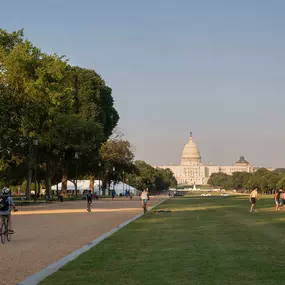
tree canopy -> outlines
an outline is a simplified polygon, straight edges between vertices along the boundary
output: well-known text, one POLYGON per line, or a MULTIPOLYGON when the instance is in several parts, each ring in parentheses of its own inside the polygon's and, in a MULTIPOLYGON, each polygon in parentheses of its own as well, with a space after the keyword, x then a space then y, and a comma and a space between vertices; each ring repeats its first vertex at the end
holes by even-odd
POLYGON ((25 38, 23 30, 11 32, 0 29, 0 165, 0 182, 13 185, 26 184, 26 198, 30 198, 32 181, 36 185, 40 182, 45 184, 48 193, 51 193, 51 185, 62 180, 64 190, 69 179, 77 186, 77 179, 89 176, 91 180, 96 176, 103 180, 103 190, 112 181, 116 182, 122 180, 139 189, 148 188, 152 191, 158 191, 177 186, 177 182, 170 169, 156 169, 142 161, 134 161, 134 156, 130 142, 119 137, 111 138, 120 116, 115 108, 111 89, 97 72, 93 70, 71 65, 65 57, 46 53, 25 38))
POLYGON ((261 168, 256 171, 252 173, 244 172, 236 172, 232 175, 228 175, 224 173, 213 173, 210 178, 208 182, 211 186, 227 189, 246 190, 244 189, 250 190, 258 186, 262 192, 268 192, 276 189, 285 187, 285 171, 282 169, 277 169, 273 171, 270 171, 264 168, 261 168))
POLYGON ((129 174, 129 180, 130 184, 134 187, 141 190, 147 188, 151 191, 158 191, 165 190, 170 188, 174 188, 178 185, 174 175, 170 169, 157 169, 153 167, 145 162, 140 160, 135 162, 134 167, 135 165, 135 174, 129 174))
POLYGON ((29 184, 30 177, 26 175, 36 163, 36 169, 41 170, 48 189, 55 174, 59 172, 63 175, 68 176, 68 169, 74 168, 74 159, 75 153, 79 153, 78 162, 86 167, 79 168, 86 173, 94 171, 94 164, 99 158, 99 150, 102 144, 108 140, 119 120, 119 116, 115 108, 111 88, 107 86, 102 78, 93 70, 71 66, 65 58, 54 54, 48 54, 43 52, 29 41, 24 39, 24 35, 22 30, 10 33, 0 28, 0 110, 1 114, 0 137, 0 179, 8 183, 16 183, 20 184, 27 179, 29 184), (39 142, 37 147, 33 147, 33 141, 36 137, 39 142))

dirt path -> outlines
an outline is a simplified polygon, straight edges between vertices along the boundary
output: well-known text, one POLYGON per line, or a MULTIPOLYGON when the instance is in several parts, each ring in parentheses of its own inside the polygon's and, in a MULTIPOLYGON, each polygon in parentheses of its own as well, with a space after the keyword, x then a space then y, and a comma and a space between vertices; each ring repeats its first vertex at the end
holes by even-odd
MULTIPOLYGON (((91 214, 86 211, 86 201, 57 203, 55 204, 30 207, 22 207, 19 212, 14 213, 13 218, 13 227, 16 233, 12 238, 12 243, 0 244, 0 285, 14 285, 21 281, 30 275, 39 271, 48 265, 53 263, 103 234, 111 230, 120 224, 138 214, 142 211, 139 200, 136 198, 132 202, 123 198, 115 200, 100 200, 93 202, 93 210, 91 214)), ((157 204, 163 198, 151 198, 151 205, 157 204)))

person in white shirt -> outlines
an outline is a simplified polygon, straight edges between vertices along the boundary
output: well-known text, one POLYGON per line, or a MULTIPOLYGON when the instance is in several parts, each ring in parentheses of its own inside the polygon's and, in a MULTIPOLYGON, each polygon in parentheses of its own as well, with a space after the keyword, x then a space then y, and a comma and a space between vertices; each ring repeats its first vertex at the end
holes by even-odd
POLYGON ((142 191, 141 195, 140 199, 141 198, 142 203, 142 207, 144 207, 144 204, 146 204, 146 206, 149 199, 148 189, 146 189, 142 191))

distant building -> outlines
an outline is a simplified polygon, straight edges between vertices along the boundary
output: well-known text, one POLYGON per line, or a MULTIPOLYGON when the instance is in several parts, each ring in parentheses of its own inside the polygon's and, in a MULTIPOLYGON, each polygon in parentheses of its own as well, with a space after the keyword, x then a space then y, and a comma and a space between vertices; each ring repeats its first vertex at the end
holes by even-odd
POLYGON ((231 166, 203 165, 201 162, 201 156, 197 146, 193 141, 192 133, 190 133, 189 142, 185 146, 182 153, 180 165, 172 165, 174 164, 158 166, 158 165, 153 167, 165 169, 171 169, 178 183, 178 184, 193 185, 203 185, 207 184, 208 180, 213 173, 217 173, 222 172, 231 175, 235 172, 253 172, 254 170, 253 166, 249 162, 245 160, 244 156, 241 156, 239 160, 235 164, 231 166))

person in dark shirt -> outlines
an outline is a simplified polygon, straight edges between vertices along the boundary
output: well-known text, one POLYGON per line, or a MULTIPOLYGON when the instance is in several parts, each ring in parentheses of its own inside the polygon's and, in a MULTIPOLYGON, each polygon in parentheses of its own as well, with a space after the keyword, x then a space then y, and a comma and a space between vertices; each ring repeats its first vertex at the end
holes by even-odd
POLYGON ((90 212, 91 211, 92 201, 93 196, 91 192, 91 191, 90 189, 87 195, 87 211, 90 212))
POLYGON ((112 192, 112 200, 114 200, 116 193, 116 191, 114 189, 112 192))

